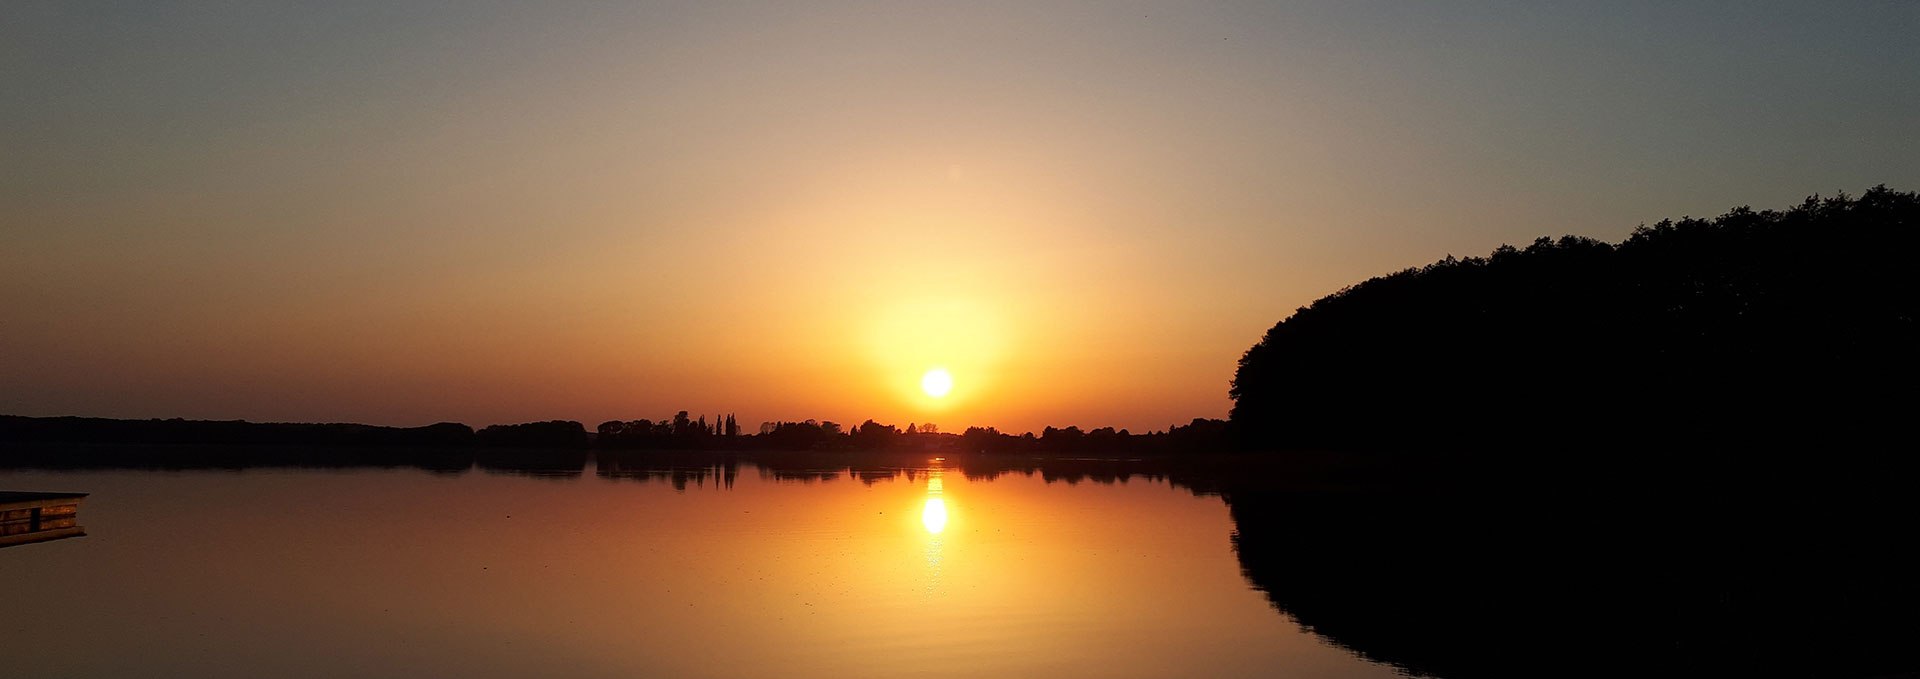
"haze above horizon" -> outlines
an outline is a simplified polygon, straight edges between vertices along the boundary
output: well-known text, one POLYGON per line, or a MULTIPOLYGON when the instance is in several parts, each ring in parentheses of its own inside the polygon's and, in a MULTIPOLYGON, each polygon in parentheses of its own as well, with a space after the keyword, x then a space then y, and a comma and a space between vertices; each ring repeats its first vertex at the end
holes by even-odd
POLYGON ((811 418, 1036 431, 1047 424, 1151 429, 1225 413, 1234 360, 1294 308, 1372 275, 1569 232, 1616 242, 1641 222, 1790 204, 1809 193, 1920 186, 1920 4, 1618 3, 1548 7, 1530 4, 1268 3, 669 4, 12 2, 0 8, 0 414, 422 424, 657 418, 678 411, 739 414, 742 423, 811 418))

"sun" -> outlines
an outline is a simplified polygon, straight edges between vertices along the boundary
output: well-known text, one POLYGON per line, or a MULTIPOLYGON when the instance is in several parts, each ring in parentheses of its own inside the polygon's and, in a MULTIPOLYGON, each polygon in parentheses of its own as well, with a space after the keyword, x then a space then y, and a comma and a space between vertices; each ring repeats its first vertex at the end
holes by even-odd
POLYGON ((951 391, 953 384, 952 376, 945 368, 936 367, 926 371, 921 380, 921 387, 928 396, 935 398, 941 398, 945 396, 951 391))

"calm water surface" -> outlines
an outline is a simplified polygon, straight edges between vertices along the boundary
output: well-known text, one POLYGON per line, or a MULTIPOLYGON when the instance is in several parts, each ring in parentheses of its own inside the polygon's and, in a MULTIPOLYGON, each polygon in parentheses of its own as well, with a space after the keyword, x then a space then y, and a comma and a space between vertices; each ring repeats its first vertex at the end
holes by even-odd
POLYGON ((1221 500, 1137 477, 1123 483, 1054 483, 1015 473, 987 480, 937 468, 874 473, 822 470, 815 479, 780 476, 743 464, 732 474, 531 477, 475 471, 442 475, 414 469, 52 472, 0 470, 0 489, 92 492, 80 515, 86 537, 0 549, 0 573, 10 589, 0 623, 8 638, 7 677, 415 677, 598 677, 1199 676, 1384 677, 1398 674, 1322 642, 1273 609, 1242 577, 1229 539, 1234 527, 1221 500))

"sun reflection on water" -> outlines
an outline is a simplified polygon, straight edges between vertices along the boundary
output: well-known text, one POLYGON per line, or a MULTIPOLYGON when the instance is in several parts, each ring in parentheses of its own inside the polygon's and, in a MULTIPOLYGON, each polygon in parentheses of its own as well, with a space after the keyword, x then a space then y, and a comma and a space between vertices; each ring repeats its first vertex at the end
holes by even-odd
POLYGON ((922 515, 922 522, 928 532, 932 534, 939 534, 944 530, 947 522, 947 512, 944 499, 939 497, 930 497, 925 500, 922 515))
POLYGON ((925 550, 928 570, 928 578, 925 594, 930 597, 937 591, 940 581, 943 551, 942 533, 947 526, 949 517, 944 495, 942 460, 936 458, 931 464, 926 477, 926 497, 923 504, 921 519, 929 537, 925 550))

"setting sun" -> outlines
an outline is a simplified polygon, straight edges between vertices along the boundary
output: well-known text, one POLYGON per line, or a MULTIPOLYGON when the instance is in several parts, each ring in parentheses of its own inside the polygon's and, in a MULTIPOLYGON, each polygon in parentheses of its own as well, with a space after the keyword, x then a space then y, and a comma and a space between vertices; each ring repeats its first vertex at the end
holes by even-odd
POLYGON ((921 386, 924 392, 930 397, 939 398, 946 396, 952 390, 953 382, 950 373, 944 368, 934 368, 927 371, 922 377, 921 386))

